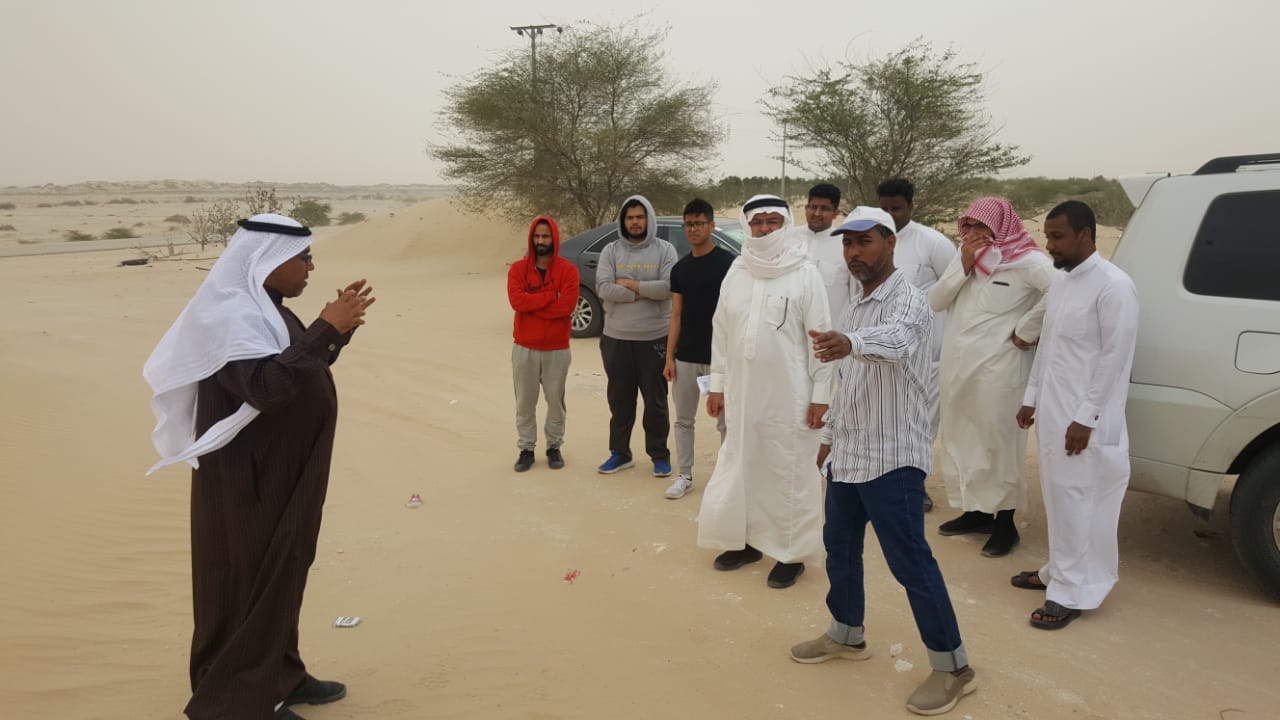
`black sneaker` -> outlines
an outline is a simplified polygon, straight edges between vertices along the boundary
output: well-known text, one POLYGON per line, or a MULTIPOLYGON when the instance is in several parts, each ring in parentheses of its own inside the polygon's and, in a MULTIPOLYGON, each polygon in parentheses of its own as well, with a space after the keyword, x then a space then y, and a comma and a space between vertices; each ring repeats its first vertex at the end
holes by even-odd
POLYGON ((522 450, 514 466, 515 472, 524 472, 529 470, 534 463, 535 457, 533 450, 522 450))
POLYGON ((550 447, 546 453, 548 465, 551 469, 560 469, 564 467, 564 460, 558 447, 550 447))
POLYGON ((287 706, 282 706, 273 714, 273 720, 306 720, 295 713, 287 706))
POLYGON ((804 571, 805 567, 804 563, 787 563, 777 562, 768 577, 767 583, 769 587, 779 589, 790 587, 795 584, 796 580, 804 571))
POLYGON ((302 681, 283 702, 285 707, 298 704, 309 704, 314 705, 331 703, 341 699, 346 696, 346 687, 342 683, 331 681, 320 681, 307 673, 302 681))
POLYGON ((715 569, 722 571, 728 571, 735 570, 745 565, 759 561, 762 557, 762 552, 748 545, 744 549, 740 550, 727 551, 716 557, 714 564, 715 569))
POLYGON ((938 527, 939 534, 946 536, 962 535, 972 533, 992 533, 994 516, 980 511, 969 511, 954 519, 943 523, 938 527))

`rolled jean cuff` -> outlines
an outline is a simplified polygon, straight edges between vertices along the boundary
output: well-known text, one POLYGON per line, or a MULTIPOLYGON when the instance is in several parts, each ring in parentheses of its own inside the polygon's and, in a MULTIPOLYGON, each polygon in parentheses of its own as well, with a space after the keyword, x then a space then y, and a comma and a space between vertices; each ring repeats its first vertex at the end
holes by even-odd
POLYGON ((969 665, 966 651, 962 642, 954 651, 942 651, 928 650, 927 652, 931 668, 938 671, 953 672, 969 665))
POLYGON ((865 641, 864 634, 864 627, 860 626, 856 627, 847 625, 833 619, 827 634, 830 639, 835 642, 847 645, 857 645, 861 644, 865 641))

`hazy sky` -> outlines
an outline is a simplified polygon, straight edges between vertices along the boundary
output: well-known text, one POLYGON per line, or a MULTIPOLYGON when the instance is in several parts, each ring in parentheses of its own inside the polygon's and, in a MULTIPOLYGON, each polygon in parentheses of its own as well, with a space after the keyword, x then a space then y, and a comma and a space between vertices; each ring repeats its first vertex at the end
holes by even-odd
POLYGON ((1273 41, 1280 13, 1278 0, 1223 0, 1187 3, 1152 0, 926 0, 876 3, 830 1, 792 4, 689 0, 607 5, 597 1, 453 0, 0 0, 3 109, 0 113, 0 186, 170 178, 227 181, 323 181, 344 184, 441 182, 440 167, 423 153, 426 143, 443 139, 436 130, 442 90, 508 49, 529 47, 507 27, 532 23, 617 22, 644 11, 653 26, 670 26, 667 61, 677 78, 718 81, 714 105, 731 127, 718 164, 700 174, 778 174, 770 123, 760 112, 764 87, 819 63, 884 54, 919 37, 940 47, 949 44, 988 73, 991 115, 1003 128, 999 137, 1034 157, 1017 175, 1119 175, 1155 170, 1190 170, 1214 155, 1280 151, 1280 52, 1273 41))

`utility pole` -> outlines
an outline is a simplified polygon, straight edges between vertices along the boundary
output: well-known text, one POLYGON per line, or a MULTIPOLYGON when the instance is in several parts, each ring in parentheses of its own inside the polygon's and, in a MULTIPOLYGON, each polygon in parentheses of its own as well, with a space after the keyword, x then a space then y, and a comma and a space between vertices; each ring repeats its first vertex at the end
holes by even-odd
POLYGON ((564 30, 560 26, 553 24, 543 24, 541 25, 511 26, 510 29, 515 31, 518 36, 528 36, 531 43, 531 70, 533 82, 536 84, 536 43, 538 38, 541 37, 546 30, 553 29, 562 34, 564 30))

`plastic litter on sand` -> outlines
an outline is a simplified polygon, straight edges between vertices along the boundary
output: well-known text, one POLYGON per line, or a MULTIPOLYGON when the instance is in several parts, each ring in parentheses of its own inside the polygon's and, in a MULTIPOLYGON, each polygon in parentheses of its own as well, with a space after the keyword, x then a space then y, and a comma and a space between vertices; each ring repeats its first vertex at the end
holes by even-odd
POLYGON ((334 626, 341 628, 347 628, 354 627, 360 624, 361 618, 357 616, 340 616, 335 619, 334 626))
POLYGON ((898 659, 894 666, 896 671, 901 672, 908 672, 912 670, 914 666, 911 662, 902 659, 898 659))
POLYGON ((575 569, 570 569, 566 571, 563 577, 564 582, 572 584, 576 578, 580 576, 580 571, 575 569))
POLYGON ((413 509, 416 509, 422 506, 423 502, 419 494, 415 493, 414 492, 406 503, 406 507, 413 509))
POLYGON ((889 650, 891 656, 895 657, 899 655, 903 652, 904 648, 903 643, 894 643, 889 650))

